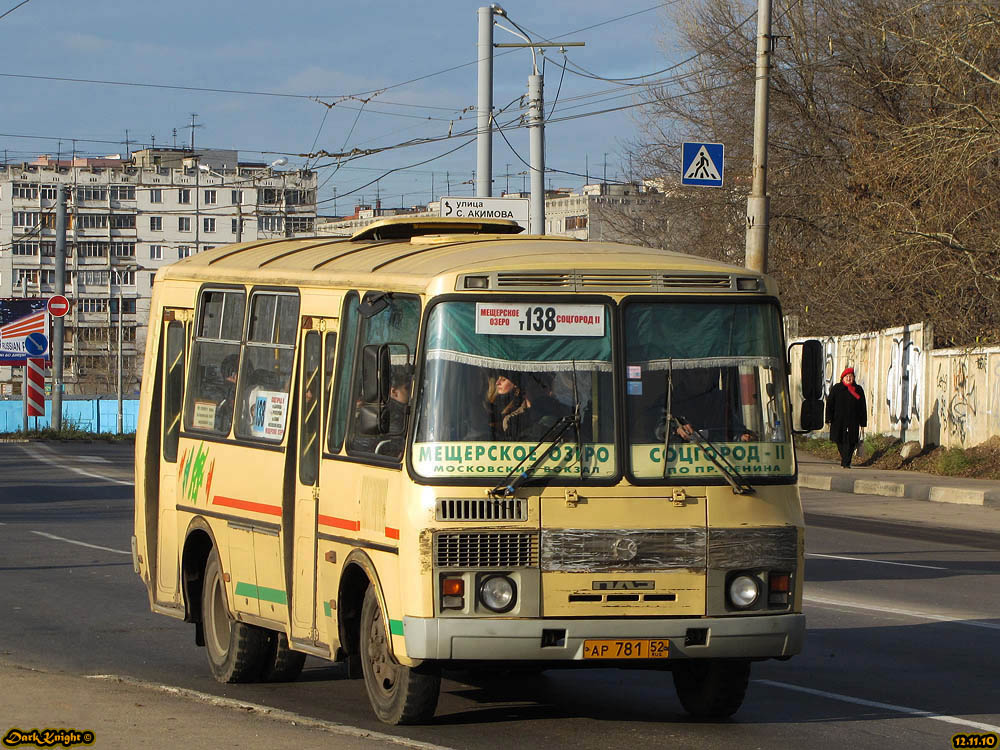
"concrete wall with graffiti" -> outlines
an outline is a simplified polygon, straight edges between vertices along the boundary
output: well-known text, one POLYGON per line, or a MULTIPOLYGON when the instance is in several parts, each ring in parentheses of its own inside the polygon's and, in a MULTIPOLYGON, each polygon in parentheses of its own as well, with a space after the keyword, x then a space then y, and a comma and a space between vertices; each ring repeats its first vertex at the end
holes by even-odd
MULTIPOLYGON (((916 324, 864 333, 823 338, 825 363, 824 396, 836 382, 845 367, 854 367, 857 380, 865 390, 869 412, 869 431, 892 435, 903 439, 948 446, 967 447, 979 444, 1000 433, 1000 348, 933 350, 930 326, 916 324)), ((801 394, 798 380, 798 348, 793 348, 792 394, 801 394)), ((799 336, 792 343, 806 339, 799 336)))

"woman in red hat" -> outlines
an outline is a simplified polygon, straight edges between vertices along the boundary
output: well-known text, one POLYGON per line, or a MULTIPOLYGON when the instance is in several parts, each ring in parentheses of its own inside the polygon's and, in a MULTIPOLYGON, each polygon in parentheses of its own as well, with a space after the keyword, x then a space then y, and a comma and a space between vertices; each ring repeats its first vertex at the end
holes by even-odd
POLYGON ((830 439, 837 444, 841 458, 841 465, 846 468, 850 468, 852 455, 858 444, 860 430, 867 426, 867 411, 865 395, 861 386, 855 382, 855 375, 853 367, 847 367, 843 372, 839 383, 831 388, 826 404, 826 421, 830 426, 830 439))

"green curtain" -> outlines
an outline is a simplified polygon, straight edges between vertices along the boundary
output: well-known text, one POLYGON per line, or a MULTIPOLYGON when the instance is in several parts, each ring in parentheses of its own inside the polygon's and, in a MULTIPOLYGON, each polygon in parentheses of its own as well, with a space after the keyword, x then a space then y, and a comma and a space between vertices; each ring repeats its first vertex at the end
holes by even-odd
POLYGON ((629 363, 706 358, 719 358, 721 365, 726 358, 760 358, 768 361, 781 356, 780 320, 776 306, 769 304, 695 303, 662 302, 629 304, 625 309, 626 335, 626 358, 629 363))

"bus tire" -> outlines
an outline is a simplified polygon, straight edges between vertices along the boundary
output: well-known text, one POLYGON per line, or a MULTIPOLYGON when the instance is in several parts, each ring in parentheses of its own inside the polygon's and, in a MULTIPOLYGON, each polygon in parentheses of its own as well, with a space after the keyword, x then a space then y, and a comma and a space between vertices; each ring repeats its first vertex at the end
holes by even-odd
POLYGON ((205 646, 211 672, 216 680, 223 683, 240 683, 257 681, 260 677, 267 653, 267 634, 260 628, 236 621, 229 612, 222 570, 217 551, 213 550, 206 565, 202 597, 202 612, 205 646))
POLYGON ((440 691, 440 673, 437 669, 428 667, 411 668, 399 664, 392 655, 380 606, 373 587, 369 586, 366 591, 362 608, 360 638, 360 651, 365 684, 372 707, 378 719, 387 724, 411 724, 425 722, 433 717, 440 691))
POLYGON ((676 663, 673 667, 673 679, 677 694, 685 710, 696 719, 719 719, 729 717, 739 709, 744 699, 750 676, 750 661, 745 659, 693 659, 676 663))
POLYGON ((285 633, 279 632, 270 632, 268 636, 268 647, 261 679, 266 682, 291 682, 296 680, 302 672, 306 654, 291 649, 285 633))

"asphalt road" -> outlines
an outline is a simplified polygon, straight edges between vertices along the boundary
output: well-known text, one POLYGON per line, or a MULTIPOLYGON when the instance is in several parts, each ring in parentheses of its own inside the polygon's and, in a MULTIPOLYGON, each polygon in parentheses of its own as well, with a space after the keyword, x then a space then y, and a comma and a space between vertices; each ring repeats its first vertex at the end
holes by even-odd
MULTIPOLYGON (((718 723, 693 723, 680 708, 669 674, 652 671, 595 670, 549 671, 533 678, 479 678, 450 673, 444 683, 434 725, 390 728, 373 719, 361 681, 347 679, 340 667, 311 658, 301 679, 292 684, 225 686, 211 680, 203 651, 194 645, 193 626, 150 612, 144 590, 132 569, 129 547, 132 520, 131 447, 93 443, 35 444, 0 444, 0 657, 6 662, 78 674, 115 674, 273 706, 303 715, 453 748, 495 748, 498 744, 580 750, 626 745, 631 748, 690 747, 929 748, 947 748, 958 732, 1000 731, 1000 618, 1000 549, 983 544, 964 544, 955 534, 927 532, 916 538, 897 527, 837 521, 836 528, 814 525, 807 530, 806 603, 809 630, 804 653, 787 662, 755 663, 746 702, 733 719, 718 723)), ((9 723, 0 700, 0 731, 9 723)))

